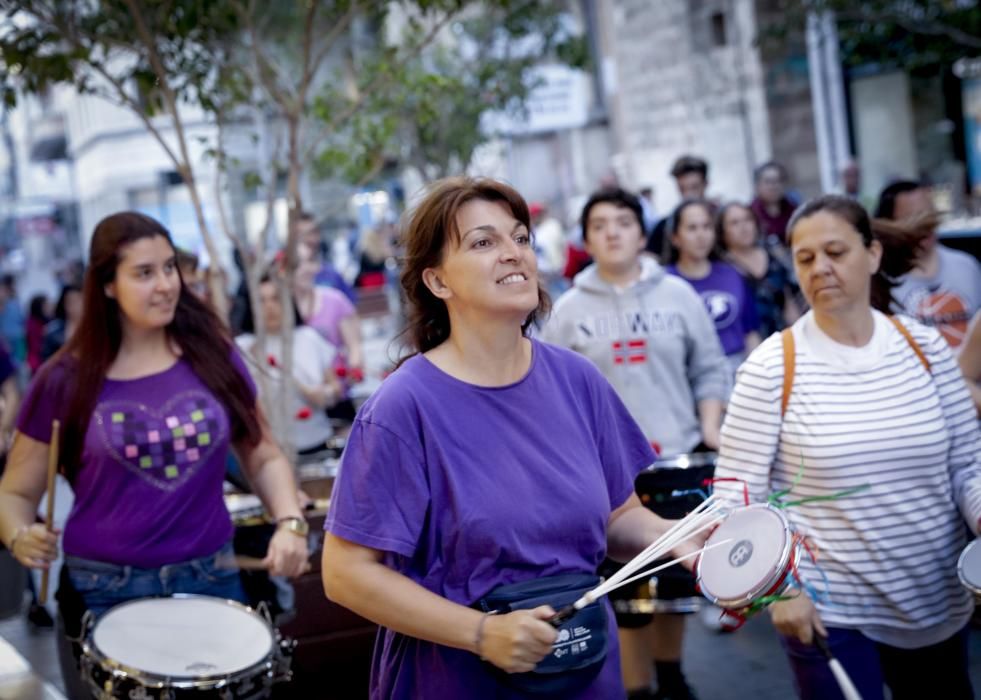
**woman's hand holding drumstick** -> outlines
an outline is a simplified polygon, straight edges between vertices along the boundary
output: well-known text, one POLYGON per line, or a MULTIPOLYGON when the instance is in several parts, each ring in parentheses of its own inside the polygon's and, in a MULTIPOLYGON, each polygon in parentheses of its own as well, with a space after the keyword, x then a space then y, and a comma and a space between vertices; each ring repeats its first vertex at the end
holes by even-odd
POLYGON ((806 593, 802 592, 798 596, 792 599, 773 603, 769 609, 774 626, 780 634, 790 637, 795 637, 805 644, 812 644, 815 632, 824 637, 828 635, 815 606, 806 593))

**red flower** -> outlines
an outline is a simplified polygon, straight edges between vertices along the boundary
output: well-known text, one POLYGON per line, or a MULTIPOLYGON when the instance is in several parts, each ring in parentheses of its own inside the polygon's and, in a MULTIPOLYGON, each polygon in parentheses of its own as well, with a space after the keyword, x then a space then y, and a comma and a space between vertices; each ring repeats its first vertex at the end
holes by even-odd
POLYGON ((271 354, 269 354, 267 358, 267 363, 268 363, 270 367, 276 368, 278 365, 278 363, 275 356, 271 354))
POLYGON ((297 411, 296 415, 296 419, 301 420, 305 420, 309 419, 312 415, 312 411, 307 407, 303 407, 297 411))

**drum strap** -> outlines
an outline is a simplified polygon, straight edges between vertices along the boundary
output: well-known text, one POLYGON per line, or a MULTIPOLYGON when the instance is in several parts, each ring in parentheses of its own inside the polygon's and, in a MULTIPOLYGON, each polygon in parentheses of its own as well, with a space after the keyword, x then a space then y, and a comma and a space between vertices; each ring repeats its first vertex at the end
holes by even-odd
MULTIPOLYGON (((784 374, 781 401, 781 418, 786 412, 794 382, 796 352, 794 338, 791 328, 786 328, 781 333, 783 353, 784 374)), ((931 366, 922 349, 904 325, 893 315, 886 316, 905 339, 928 373, 931 373, 931 366)))

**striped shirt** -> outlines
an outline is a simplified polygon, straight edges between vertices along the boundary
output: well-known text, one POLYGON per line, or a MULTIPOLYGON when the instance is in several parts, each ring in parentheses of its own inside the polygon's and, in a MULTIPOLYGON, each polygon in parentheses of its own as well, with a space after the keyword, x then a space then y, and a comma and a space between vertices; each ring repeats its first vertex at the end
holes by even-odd
MULTIPOLYGON (((868 488, 842 498, 790 507, 785 511, 792 525, 818 546, 820 564, 828 578, 830 601, 816 603, 825 625, 858 629, 874 640, 909 649, 941 642, 965 625, 973 607, 972 596, 959 584, 955 562, 968 541, 965 520, 976 534, 981 513, 981 443, 975 411, 962 376, 947 344, 936 331, 903 316, 900 320, 921 347, 932 368, 928 373, 906 340, 881 313, 875 312, 874 333, 868 345, 857 349, 836 343, 820 330, 810 311, 792 327, 796 346, 796 371, 786 415, 780 416, 783 375, 782 339, 775 333, 754 351, 740 370, 723 427, 717 475, 745 480, 752 501, 764 501, 771 491, 792 487, 789 500, 824 495, 868 484, 868 488)), ((805 556, 800 569, 803 578, 821 588, 822 576, 805 556)), ((742 485, 721 482, 715 492, 741 502, 742 485)))

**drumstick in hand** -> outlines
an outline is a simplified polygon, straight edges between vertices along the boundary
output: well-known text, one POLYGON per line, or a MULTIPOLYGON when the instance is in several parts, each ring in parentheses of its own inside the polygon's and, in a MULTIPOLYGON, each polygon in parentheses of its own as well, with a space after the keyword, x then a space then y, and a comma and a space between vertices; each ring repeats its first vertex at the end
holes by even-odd
POLYGON ((826 657, 833 675, 841 690, 845 700, 862 700, 861 696, 845 670, 837 659, 832 654, 825 638, 815 630, 814 635, 815 643, 826 657))
MULTIPOLYGON (((59 443, 60 421, 56 419, 52 423, 51 441, 49 446, 47 472, 47 496, 46 525, 48 532, 53 532, 54 526, 55 482, 59 458, 59 443)), ((38 597, 38 603, 42 606, 46 604, 49 584, 50 568, 45 568, 42 573, 41 588, 38 597)))

